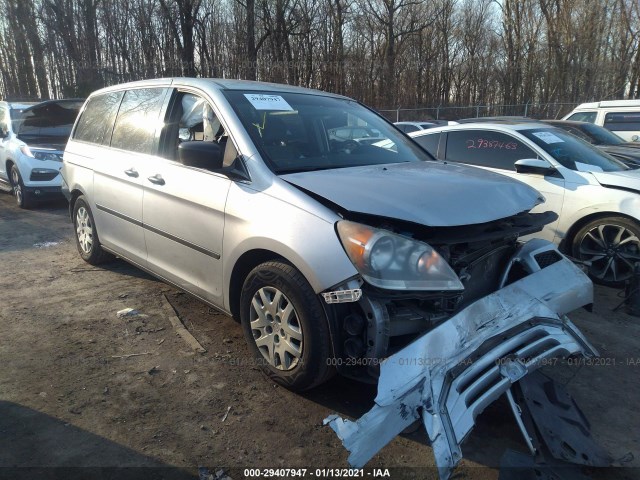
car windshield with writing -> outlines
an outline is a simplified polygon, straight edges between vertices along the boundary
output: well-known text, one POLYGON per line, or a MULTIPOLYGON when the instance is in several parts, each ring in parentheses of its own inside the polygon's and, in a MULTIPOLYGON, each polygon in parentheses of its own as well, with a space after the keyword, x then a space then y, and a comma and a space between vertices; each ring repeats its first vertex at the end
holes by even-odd
POLYGON ((278 174, 359 166, 434 160, 386 121, 373 112, 354 101, 336 97, 296 93, 261 93, 229 90, 224 93, 270 169, 278 174))
POLYGON ((567 168, 578 171, 607 172, 627 170, 627 166, 599 149, 565 131, 553 128, 555 129, 527 129, 519 132, 552 156, 559 163, 567 168))

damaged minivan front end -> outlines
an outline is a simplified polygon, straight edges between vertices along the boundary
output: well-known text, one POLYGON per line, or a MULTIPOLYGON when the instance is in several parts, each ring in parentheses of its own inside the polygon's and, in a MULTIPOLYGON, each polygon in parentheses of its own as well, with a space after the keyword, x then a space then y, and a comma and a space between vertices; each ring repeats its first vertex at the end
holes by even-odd
MULTIPOLYGON (((536 421, 524 391, 535 391, 536 401, 545 398, 547 412, 560 394, 551 394, 546 379, 537 369, 555 364, 558 359, 576 356, 592 357, 598 354, 566 315, 579 307, 589 307, 593 300, 593 285, 583 271, 546 240, 534 239, 524 243, 519 238, 536 232, 557 217, 553 212, 530 213, 542 200, 530 198, 526 209, 506 217, 468 225, 442 224, 427 226, 425 221, 406 213, 397 218, 375 215, 378 205, 356 211, 338 195, 329 194, 318 176, 308 181, 290 175, 289 181, 339 212, 343 220, 336 222, 336 231, 346 253, 360 275, 322 293, 328 313, 339 321, 334 332, 338 370, 343 374, 361 380, 379 383, 374 408, 355 422, 333 415, 325 420, 350 452, 349 462, 352 467, 363 467, 375 453, 414 422, 420 420, 427 431, 441 478, 448 478, 462 457, 461 444, 473 428, 478 414, 504 394, 533 457, 555 452, 550 439, 538 436, 542 428, 536 421)), ((607 465, 610 458, 587 436, 573 435, 557 458, 587 465, 607 465)), ((575 408, 576 424, 583 420, 581 412, 575 408)), ((446 169, 448 164, 431 168, 446 169)))
MULTIPOLYGON (((542 366, 553 364, 552 360, 577 355, 590 357, 598 354, 565 314, 592 301, 592 286, 586 275, 549 244, 541 240, 533 240, 519 248, 508 264, 503 276, 503 283, 514 268, 523 268, 525 276, 472 303, 382 362, 375 406, 355 423, 334 415, 326 419, 350 452, 349 463, 360 468, 386 444, 416 420, 421 420, 428 434, 441 478, 448 478, 452 470, 462 458, 461 444, 474 426, 476 417, 490 404, 506 393, 512 403, 511 388, 542 366)), ((522 427, 530 445, 533 433, 522 427)), ((579 462, 590 464, 590 458, 578 458, 579 462)), ((521 404, 513 407, 519 412, 526 407, 521 404)))

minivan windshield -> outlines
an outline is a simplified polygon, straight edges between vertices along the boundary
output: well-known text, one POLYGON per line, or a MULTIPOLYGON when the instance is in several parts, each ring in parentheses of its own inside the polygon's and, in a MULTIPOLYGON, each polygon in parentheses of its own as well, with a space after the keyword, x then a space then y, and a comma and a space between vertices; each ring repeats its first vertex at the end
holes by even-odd
POLYGON ((224 93, 270 169, 277 174, 370 165, 434 160, 429 154, 423 151, 402 133, 378 115, 352 100, 314 94, 296 93, 242 91, 228 90, 224 93))
POLYGON ((520 133, 536 144, 550 155, 563 166, 572 170, 582 171, 605 172, 628 170, 627 166, 599 149, 569 133, 563 130, 556 128, 520 130, 520 133))

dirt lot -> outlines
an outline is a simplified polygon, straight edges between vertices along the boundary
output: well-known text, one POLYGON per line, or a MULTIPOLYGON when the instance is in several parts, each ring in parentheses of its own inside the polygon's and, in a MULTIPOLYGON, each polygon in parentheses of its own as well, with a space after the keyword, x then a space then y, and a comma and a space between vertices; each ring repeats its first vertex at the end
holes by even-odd
MULTIPOLYGON (((64 200, 32 211, 19 211, 7 194, 0 197, 0 293, 0 478, 15 478, 21 472, 6 467, 153 467, 157 469, 123 469, 137 478, 153 478, 186 473, 197 478, 199 465, 213 472, 220 468, 241 479, 244 467, 347 467, 347 454, 332 431, 320 423, 332 412, 356 418, 371 408, 376 388, 338 378, 306 395, 293 394, 269 382, 250 362, 241 329, 234 321, 119 260, 98 269, 84 263, 77 254, 64 200), (204 354, 194 353, 173 329, 162 307, 165 293, 188 329, 207 350, 204 354), (144 315, 117 319, 116 312, 129 306, 144 315)), ((553 374, 570 390, 590 420, 595 435, 616 459, 626 456, 625 469, 587 472, 596 478, 640 478, 640 348, 640 319, 611 310, 619 301, 616 290, 596 288, 595 313, 580 311, 570 315, 607 360, 605 365, 556 368, 553 374)), ((497 402, 480 417, 478 425, 462 448, 465 458, 455 478, 498 478, 497 464, 505 448, 525 449, 504 403, 497 402)), ((393 478, 437 478, 423 429, 395 439, 367 465, 391 469, 393 478)), ((85 479, 95 477, 96 470, 80 470, 85 479)))

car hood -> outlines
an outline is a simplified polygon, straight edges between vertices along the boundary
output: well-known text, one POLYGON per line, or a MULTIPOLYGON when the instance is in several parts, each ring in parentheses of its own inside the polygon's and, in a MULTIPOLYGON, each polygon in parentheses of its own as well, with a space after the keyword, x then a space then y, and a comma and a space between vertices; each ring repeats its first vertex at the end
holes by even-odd
POLYGON ((629 189, 637 191, 640 191, 640 169, 636 169, 632 170, 628 170, 612 172, 590 172, 602 186, 615 187, 629 189))
POLYGON ((502 175, 472 167, 424 161, 398 164, 354 167, 281 175, 282 179, 300 188, 325 199, 348 211, 397 219, 435 227, 455 226, 484 223, 507 217, 529 210, 545 200, 539 192, 525 184, 502 175))

